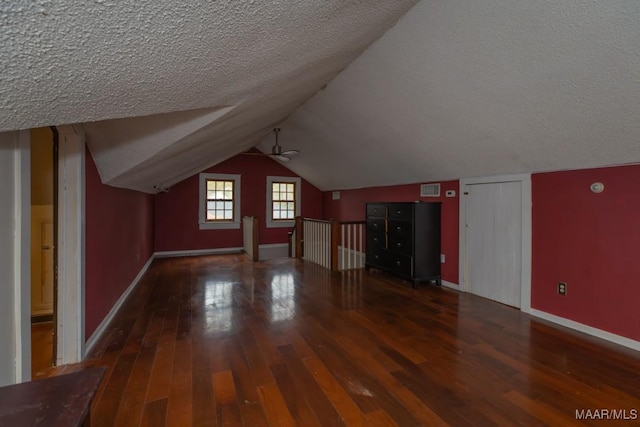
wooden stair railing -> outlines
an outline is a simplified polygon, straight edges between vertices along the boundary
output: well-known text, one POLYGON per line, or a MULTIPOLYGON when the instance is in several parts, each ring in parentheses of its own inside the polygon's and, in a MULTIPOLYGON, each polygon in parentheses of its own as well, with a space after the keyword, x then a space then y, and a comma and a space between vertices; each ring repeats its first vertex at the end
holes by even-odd
POLYGON ((289 251, 293 256, 313 262, 335 271, 364 267, 364 221, 348 222, 340 222, 336 220, 321 220, 308 218, 296 217, 295 226, 289 234, 290 238, 289 251))

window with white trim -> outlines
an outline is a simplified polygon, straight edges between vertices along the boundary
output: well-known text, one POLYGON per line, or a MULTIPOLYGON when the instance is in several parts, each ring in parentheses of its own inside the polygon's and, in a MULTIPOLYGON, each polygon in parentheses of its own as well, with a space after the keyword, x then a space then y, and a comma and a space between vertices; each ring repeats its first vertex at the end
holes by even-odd
POLYGON ((295 222, 295 216, 300 216, 301 192, 301 179, 298 177, 285 177, 269 176, 267 179, 267 204, 266 215, 268 228, 287 227, 292 227, 295 222))
POLYGON ((201 173, 199 177, 199 229, 230 229, 240 228, 240 175, 224 174, 217 174, 201 173))

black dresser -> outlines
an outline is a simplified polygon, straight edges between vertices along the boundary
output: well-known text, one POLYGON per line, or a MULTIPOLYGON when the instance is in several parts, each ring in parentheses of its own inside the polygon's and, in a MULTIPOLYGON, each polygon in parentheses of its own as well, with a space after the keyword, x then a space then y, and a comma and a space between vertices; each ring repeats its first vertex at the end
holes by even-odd
POLYGON ((366 203, 366 258, 365 269, 377 268, 411 281, 415 288, 419 282, 434 280, 440 286, 441 278, 440 253, 441 249, 441 202, 397 202, 393 203, 366 203))

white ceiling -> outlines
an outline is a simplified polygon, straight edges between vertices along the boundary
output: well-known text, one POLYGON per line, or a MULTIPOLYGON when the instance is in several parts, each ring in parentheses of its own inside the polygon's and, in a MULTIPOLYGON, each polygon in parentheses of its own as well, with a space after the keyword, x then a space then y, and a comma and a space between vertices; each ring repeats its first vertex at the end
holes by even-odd
POLYGON ((164 188, 255 145, 268 152, 273 144, 272 126, 281 123, 280 145, 300 149, 301 155, 286 165, 324 190, 438 180, 508 173, 564 169, 640 162, 640 2, 634 0, 600 2, 579 0, 418 1, 369 2, 329 0, 276 2, 208 1, 185 3, 168 0, 98 0, 86 3, 21 0, 0 4, 0 131, 75 123, 84 123, 90 149, 104 183, 149 192, 164 188))
MULTIPOLYGON (((302 156, 286 165, 324 190, 431 181, 501 174, 570 169, 640 162, 640 2, 636 0, 616 1, 584 1, 578 0, 422 1, 321 91, 283 122, 280 144, 300 149, 302 156)), ((259 145, 262 150, 269 149, 270 138, 259 145)))
POLYGON ((417 0, 370 2, 333 0, 247 1, 230 0, 183 2, 172 0, 98 0, 87 2, 63 2, 19 0, 0 4, 0 131, 84 122, 90 149, 103 181, 112 185, 152 192, 155 186, 165 187, 249 148, 330 80, 399 19, 417 0))

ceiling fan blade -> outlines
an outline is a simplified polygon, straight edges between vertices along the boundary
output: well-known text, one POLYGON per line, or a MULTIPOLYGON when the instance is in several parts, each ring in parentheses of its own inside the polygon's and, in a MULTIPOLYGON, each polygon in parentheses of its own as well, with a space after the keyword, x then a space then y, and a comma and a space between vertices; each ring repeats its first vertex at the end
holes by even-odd
POLYGON ((287 150, 281 153, 282 155, 291 156, 295 156, 299 154, 299 151, 297 150, 287 150))
POLYGON ((268 155, 271 157, 280 161, 284 162, 288 162, 292 159, 291 158, 281 154, 279 155, 268 155))

